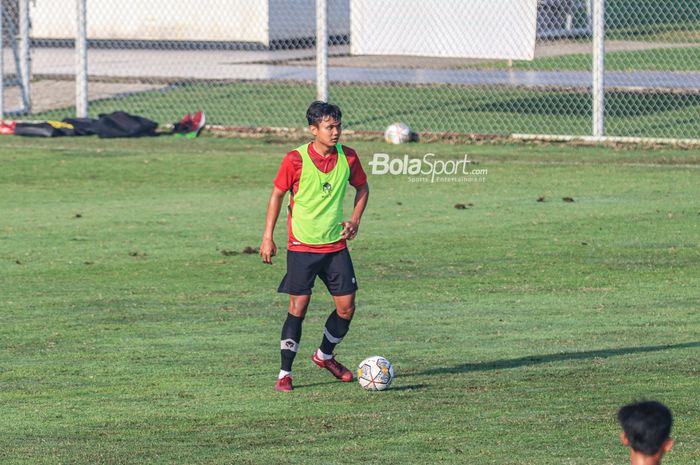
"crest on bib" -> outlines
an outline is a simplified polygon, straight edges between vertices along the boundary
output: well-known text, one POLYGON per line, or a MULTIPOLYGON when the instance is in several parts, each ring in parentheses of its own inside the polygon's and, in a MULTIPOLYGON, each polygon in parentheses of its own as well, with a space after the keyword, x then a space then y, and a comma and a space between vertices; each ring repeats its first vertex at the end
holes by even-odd
POLYGON ((329 195, 332 190, 332 186, 330 183, 326 182, 322 185, 323 193, 324 198, 325 196, 329 195))

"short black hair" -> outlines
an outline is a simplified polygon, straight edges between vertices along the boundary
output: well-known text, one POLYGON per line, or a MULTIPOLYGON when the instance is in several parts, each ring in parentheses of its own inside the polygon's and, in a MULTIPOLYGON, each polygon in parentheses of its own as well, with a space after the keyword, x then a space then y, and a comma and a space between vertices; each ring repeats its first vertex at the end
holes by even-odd
POLYGON ((307 110, 306 114, 307 120, 309 125, 314 125, 318 126, 322 121, 328 117, 332 118, 340 122, 343 114, 338 106, 322 101, 314 101, 307 110))
POLYGON ((670 436, 672 424, 672 414, 669 408, 657 401, 643 401, 624 406, 619 411, 617 416, 633 450, 649 455, 654 455, 660 450, 663 444, 670 436))

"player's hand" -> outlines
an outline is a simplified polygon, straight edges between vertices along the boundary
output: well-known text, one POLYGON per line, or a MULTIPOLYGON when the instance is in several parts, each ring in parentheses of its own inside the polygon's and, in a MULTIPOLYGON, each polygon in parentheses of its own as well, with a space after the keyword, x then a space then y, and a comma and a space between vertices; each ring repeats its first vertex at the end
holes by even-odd
POLYGON ((359 223, 355 223, 351 221, 343 221, 340 223, 343 227, 341 234, 341 239, 352 240, 356 237, 359 227, 359 223))
POLYGON ((277 247, 273 239, 263 239, 259 251, 259 253, 262 258, 263 262, 267 264, 272 264, 272 257, 276 256, 277 252, 277 247))

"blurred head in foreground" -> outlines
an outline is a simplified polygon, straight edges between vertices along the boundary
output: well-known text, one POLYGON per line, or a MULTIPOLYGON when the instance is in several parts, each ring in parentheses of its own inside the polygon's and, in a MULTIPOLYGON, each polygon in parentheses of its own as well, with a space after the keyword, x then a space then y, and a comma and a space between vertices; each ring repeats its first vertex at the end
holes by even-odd
POLYGON ((623 406, 618 413, 618 420, 623 430, 620 435, 621 440, 624 445, 630 448, 631 465, 656 465, 660 463, 663 455, 671 450, 673 442, 670 436, 672 424, 672 415, 670 410, 664 405, 656 401, 643 401, 623 406))

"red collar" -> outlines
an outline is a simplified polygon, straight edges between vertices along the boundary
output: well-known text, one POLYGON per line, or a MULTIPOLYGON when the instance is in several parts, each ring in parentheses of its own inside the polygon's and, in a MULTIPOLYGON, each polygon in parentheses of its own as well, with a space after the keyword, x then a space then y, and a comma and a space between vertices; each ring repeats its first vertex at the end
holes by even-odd
POLYGON ((318 153, 315 149, 313 142, 310 142, 308 147, 310 155, 315 157, 318 158, 325 159, 330 156, 335 155, 337 155, 337 148, 332 146, 331 150, 328 155, 325 156, 318 153))

